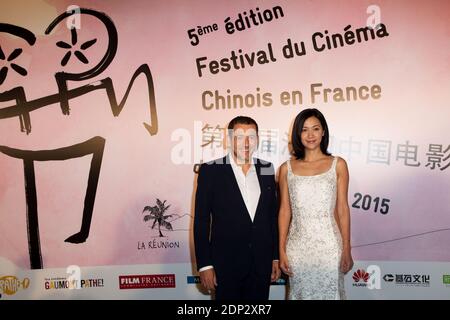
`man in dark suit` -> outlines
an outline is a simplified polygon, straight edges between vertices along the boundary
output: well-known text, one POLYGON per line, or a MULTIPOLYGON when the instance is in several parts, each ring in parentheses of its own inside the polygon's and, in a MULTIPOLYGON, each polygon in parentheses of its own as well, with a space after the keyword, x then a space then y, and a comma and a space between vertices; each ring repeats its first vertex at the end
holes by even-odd
POLYGON ((258 127, 256 122, 248 117, 239 116, 230 121, 228 128, 232 150, 226 157, 201 165, 198 176, 195 206, 194 237, 197 266, 202 284, 208 291, 215 290, 216 300, 242 299, 249 300, 267 300, 269 296, 270 282, 276 280, 281 275, 278 263, 278 239, 277 222, 278 206, 273 164, 251 157, 258 145, 258 127))

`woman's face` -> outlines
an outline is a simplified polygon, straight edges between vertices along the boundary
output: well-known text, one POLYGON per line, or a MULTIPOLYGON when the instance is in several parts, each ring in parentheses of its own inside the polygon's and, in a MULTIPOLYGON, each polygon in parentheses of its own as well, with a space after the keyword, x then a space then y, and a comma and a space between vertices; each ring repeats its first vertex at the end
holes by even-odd
POLYGON ((306 119, 303 126, 301 134, 301 141, 305 149, 313 150, 312 149, 320 148, 320 144, 323 136, 324 135, 324 131, 320 122, 318 118, 313 116, 306 119))

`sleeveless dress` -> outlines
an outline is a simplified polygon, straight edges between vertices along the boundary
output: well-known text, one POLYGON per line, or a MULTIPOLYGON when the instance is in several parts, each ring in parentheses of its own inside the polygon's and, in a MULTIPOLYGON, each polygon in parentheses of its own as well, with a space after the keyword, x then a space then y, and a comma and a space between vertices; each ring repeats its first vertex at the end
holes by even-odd
POLYGON ((337 196, 337 181, 336 168, 337 158, 334 157, 330 169, 324 173, 312 176, 300 176, 293 173, 290 162, 287 160, 287 178, 291 209, 291 222, 287 238, 286 251, 290 268, 293 274, 289 279, 290 285, 288 299, 325 299, 329 300, 340 299, 345 299, 344 284, 344 275, 340 270, 340 265, 342 249, 342 238, 334 214, 337 196))

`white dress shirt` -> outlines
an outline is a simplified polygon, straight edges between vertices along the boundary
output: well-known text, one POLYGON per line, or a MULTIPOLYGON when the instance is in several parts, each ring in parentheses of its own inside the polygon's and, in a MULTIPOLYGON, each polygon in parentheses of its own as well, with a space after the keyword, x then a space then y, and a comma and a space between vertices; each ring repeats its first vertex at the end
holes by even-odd
MULTIPOLYGON (((254 220, 255 215, 261 192, 261 191, 255 165, 252 163, 246 175, 244 173, 241 167, 237 165, 232 154, 229 154, 230 163, 234 173, 238 186, 246 207, 252 221, 254 220)), ((209 269, 213 268, 213 266, 206 266, 199 269, 200 272, 209 269)))
POLYGON ((231 154, 229 155, 230 163, 232 168, 238 185, 243 199, 246 206, 248 212, 252 221, 254 220, 255 215, 261 192, 258 177, 256 171, 255 165, 252 163, 246 175, 244 173, 241 167, 236 164, 234 158, 231 154))

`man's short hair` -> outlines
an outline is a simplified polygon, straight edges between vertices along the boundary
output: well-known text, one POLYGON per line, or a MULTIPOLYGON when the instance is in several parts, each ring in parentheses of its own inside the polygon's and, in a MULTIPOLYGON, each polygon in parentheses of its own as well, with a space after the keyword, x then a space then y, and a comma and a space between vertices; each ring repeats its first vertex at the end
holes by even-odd
POLYGON ((254 125, 256 128, 256 132, 258 135, 258 126, 255 120, 249 117, 245 116, 237 116, 230 121, 228 127, 228 132, 231 134, 236 124, 241 124, 254 125))

